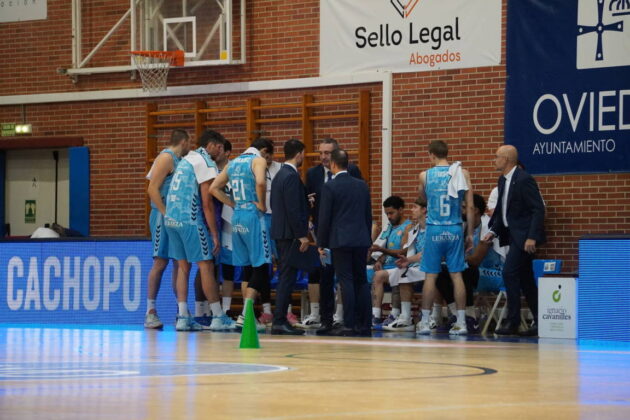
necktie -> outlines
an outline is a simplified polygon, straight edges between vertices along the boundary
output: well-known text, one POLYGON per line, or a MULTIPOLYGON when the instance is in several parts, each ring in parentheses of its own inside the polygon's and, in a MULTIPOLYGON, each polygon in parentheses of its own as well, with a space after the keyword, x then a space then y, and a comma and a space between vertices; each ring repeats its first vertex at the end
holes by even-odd
POLYGON ((328 171, 327 176, 327 181, 330 181, 331 180, 333 175, 331 171, 328 171))

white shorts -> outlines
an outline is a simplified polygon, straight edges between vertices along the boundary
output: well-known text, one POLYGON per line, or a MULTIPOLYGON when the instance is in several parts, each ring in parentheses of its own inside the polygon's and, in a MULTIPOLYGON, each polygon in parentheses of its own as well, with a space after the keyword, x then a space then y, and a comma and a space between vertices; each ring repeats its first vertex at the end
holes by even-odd
POLYGON ((397 286, 402 283, 412 283, 419 282, 425 280, 425 272, 420 271, 419 267, 407 267, 409 268, 402 269, 398 268, 386 270, 388 273, 390 286, 397 286))

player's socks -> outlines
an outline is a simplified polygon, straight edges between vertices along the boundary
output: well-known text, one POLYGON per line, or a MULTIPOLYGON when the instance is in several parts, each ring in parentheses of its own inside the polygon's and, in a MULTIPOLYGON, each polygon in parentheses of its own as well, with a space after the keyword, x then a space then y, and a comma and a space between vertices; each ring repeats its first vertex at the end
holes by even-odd
POLYGON ((382 309, 378 307, 372 307, 372 313, 374 318, 380 319, 382 315, 382 309))
POLYGON ((397 317, 400 315, 401 311, 401 309, 399 308, 392 308, 391 313, 392 316, 396 318, 397 317))
POLYGON ((457 313, 457 324, 461 326, 461 325, 465 326, 466 324, 465 318, 466 316, 466 311, 464 310, 459 310, 458 308, 457 313))
POLYGON ((222 306, 223 312, 227 313, 230 310, 231 304, 232 297, 223 297, 222 300, 222 306))
POLYGON ((178 316, 182 317, 186 317, 190 314, 188 314, 188 309, 187 302, 178 302, 178 316))
POLYGON ((155 310, 156 308, 156 300, 154 299, 147 299, 147 309, 146 314, 150 313, 151 310, 155 310))
POLYGON ((310 312, 311 316, 315 317, 319 317, 320 315, 320 310, 319 303, 310 303, 310 312))
POLYGON ((401 314, 400 316, 406 320, 412 319, 411 318, 411 302, 409 301, 401 301, 401 314))
POLYGON ((209 303, 209 308, 213 317, 218 317, 223 316, 224 312, 220 303, 217 301, 218 302, 209 303))
POLYGON ((268 314, 272 314, 271 307, 271 303, 263 303, 263 313, 268 314))

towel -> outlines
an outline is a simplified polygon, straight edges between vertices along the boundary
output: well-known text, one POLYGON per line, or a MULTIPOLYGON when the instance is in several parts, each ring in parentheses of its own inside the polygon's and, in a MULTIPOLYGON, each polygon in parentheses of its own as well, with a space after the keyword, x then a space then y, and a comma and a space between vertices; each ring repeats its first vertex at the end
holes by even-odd
POLYGON ((253 154, 257 156, 257 157, 261 157, 260 151, 257 149, 253 147, 250 147, 246 149, 243 154, 253 154))
POLYGON ((460 197, 458 196, 459 191, 467 191, 469 188, 461 166, 461 162, 457 161, 450 165, 448 172, 450 179, 448 185, 448 195, 451 197, 456 198, 460 197))

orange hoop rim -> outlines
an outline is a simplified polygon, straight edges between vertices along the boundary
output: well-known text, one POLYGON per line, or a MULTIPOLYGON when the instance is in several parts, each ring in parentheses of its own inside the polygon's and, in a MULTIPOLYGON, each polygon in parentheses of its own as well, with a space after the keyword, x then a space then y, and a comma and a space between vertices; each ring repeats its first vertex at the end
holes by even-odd
POLYGON ((159 58, 170 58, 171 64, 173 66, 184 66, 184 51, 180 50, 168 51, 144 50, 139 50, 137 51, 131 51, 130 54, 135 55, 150 57, 159 58))

